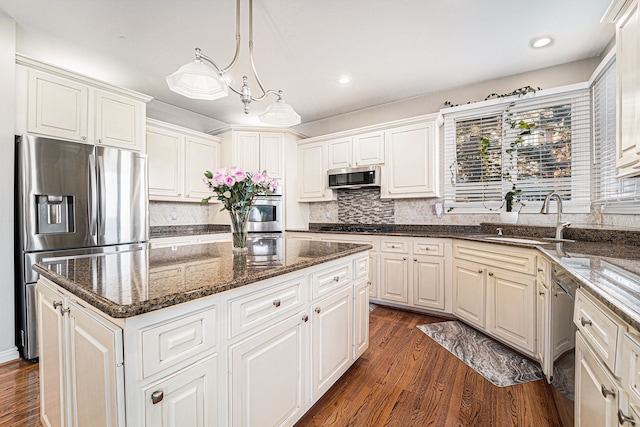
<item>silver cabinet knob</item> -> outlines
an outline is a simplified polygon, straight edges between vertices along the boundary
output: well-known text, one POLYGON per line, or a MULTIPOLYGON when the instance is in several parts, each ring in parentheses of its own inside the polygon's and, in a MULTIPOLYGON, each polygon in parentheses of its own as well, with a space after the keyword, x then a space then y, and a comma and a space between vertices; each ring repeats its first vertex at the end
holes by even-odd
POLYGON ((306 315, 303 315, 302 319, 305 323, 307 322, 309 318, 308 319, 308 315, 304 314, 306 315))
POLYGON ((64 316, 64 314, 70 312, 70 308, 64 308, 64 310, 61 306, 60 311, 61 315, 64 316))
POLYGON ((164 396, 163 395, 163 391, 157 390, 159 391, 155 391, 151 394, 151 398, 152 402, 154 405, 162 401, 164 396))
POLYGON ((334 276, 333 279, 335 282, 339 282, 340 281, 340 277, 338 276, 334 276))
POLYGON ((279 307, 280 307, 281 303, 281 301, 279 300, 275 300, 274 299, 273 304, 276 308, 279 307))
POLYGON ((592 321, 583 317, 582 318, 581 316, 580 321, 582 325, 582 326, 591 325, 592 325, 592 321))
POLYGON ((543 291, 539 291, 539 295, 543 295, 546 293, 543 291))
POLYGON ((614 397, 616 396, 616 392, 612 390, 607 389, 604 385, 601 385, 601 392, 604 398, 605 397, 610 396, 614 397))
POLYGON ((317 313, 320 313, 321 312, 321 308, 320 307, 317 307, 313 310, 317 313))
POLYGON ((618 415, 619 424, 622 425, 625 423, 629 423, 630 425, 635 426, 636 425, 634 417, 630 417, 624 414, 620 408, 617 415, 618 415))
POLYGON ((493 277, 494 275, 494 273, 490 272, 489 271, 488 276, 489 276, 493 277))
POLYGON ((54 310, 57 309, 63 305, 62 301, 53 301, 52 305, 53 305, 54 310))
POLYGON ((538 269, 537 267, 537 271, 539 272, 543 272, 544 270, 544 269, 539 267, 538 269))
POLYGON ((484 270, 480 269, 476 272, 481 273, 483 273, 483 271, 484 270))

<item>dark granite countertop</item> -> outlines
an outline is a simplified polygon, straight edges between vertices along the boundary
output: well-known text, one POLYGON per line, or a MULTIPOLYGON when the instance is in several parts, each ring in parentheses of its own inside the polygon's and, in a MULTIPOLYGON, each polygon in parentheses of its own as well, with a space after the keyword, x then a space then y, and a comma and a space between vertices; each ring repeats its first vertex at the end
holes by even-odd
POLYGON ((372 249, 370 245, 309 241, 281 238, 279 255, 271 258, 257 255, 233 256, 230 243, 218 243, 180 246, 175 249, 165 248, 97 255, 67 260, 62 264, 56 264, 56 271, 39 264, 33 267, 39 273, 113 318, 126 318, 243 286, 250 285, 260 281, 372 249))
POLYGON ((226 225, 206 224, 200 224, 198 225, 163 226, 154 226, 150 227, 150 238, 180 237, 184 236, 195 235, 208 234, 231 233, 230 226, 226 225))
POLYGON ((500 224, 483 224, 479 226, 449 225, 385 225, 383 231, 373 231, 365 226, 363 230, 358 232, 342 231, 332 231, 331 226, 344 226, 344 224, 311 224, 308 232, 338 234, 358 234, 440 238, 452 238, 485 242, 511 246, 535 248, 566 270, 581 283, 583 288, 609 308, 634 328, 640 331, 640 230, 616 230, 573 227, 565 230, 565 237, 575 241, 558 243, 544 239, 553 237, 555 228, 551 227, 523 226, 500 224), (497 236, 496 231, 498 227, 503 228, 504 237, 537 240, 545 243, 535 244, 490 240, 497 236))

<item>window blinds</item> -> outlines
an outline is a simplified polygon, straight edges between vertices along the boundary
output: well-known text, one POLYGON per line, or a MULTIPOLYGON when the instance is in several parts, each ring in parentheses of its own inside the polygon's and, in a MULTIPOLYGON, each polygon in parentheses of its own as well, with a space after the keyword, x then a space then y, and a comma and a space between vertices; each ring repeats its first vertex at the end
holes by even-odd
POLYGON ((593 183, 596 193, 594 203, 603 205, 604 212, 619 213, 637 213, 640 202, 640 178, 616 178, 617 170, 615 166, 616 132, 616 68, 614 59, 608 64, 596 78, 592 88, 593 108, 593 134, 594 144, 593 183))
POLYGON ((445 181, 445 203, 459 212, 484 212, 501 208, 504 194, 512 189, 512 184, 522 190, 522 199, 526 206, 523 211, 539 211, 542 199, 549 191, 556 191, 563 199, 567 211, 578 212, 588 212, 590 203, 590 176, 591 152, 590 148, 591 110, 590 93, 586 86, 550 93, 538 92, 534 96, 487 105, 483 103, 477 108, 466 106, 450 113, 444 111, 445 167, 449 176, 445 181), (531 124, 535 125, 527 132, 531 124))

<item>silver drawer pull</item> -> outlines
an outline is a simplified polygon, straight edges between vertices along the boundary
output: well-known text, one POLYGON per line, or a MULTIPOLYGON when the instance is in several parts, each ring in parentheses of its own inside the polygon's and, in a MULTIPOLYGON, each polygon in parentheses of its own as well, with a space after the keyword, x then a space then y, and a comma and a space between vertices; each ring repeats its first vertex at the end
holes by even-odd
POLYGON ((320 313, 321 312, 321 308, 320 307, 317 307, 313 310, 317 313, 320 313))
POLYGON ((539 291, 539 295, 543 295, 546 293, 543 291, 539 291))
POLYGON ((281 301, 279 300, 275 300, 274 299, 273 304, 276 308, 279 307, 280 307, 281 303, 281 301))
POLYGON ((544 272, 544 269, 539 267, 537 269, 538 272, 544 272))
POLYGON ((636 425, 635 420, 633 417, 626 416, 622 411, 620 408, 618 411, 618 416, 619 424, 622 425, 626 422, 633 426, 635 426, 636 425))
POLYGON ((583 327, 587 325, 592 325, 592 321, 583 317, 580 318, 580 323, 581 323, 583 327))
POLYGON ((152 402, 154 405, 162 401, 164 396, 163 395, 163 391, 155 391, 151 394, 151 398, 152 402))
POLYGON ((52 305, 53 305, 54 310, 57 309, 63 305, 62 301, 53 301, 52 305))
POLYGON ((614 397, 616 396, 616 392, 612 390, 607 389, 604 385, 601 385, 601 392, 604 398, 605 397, 610 396, 614 397))
POLYGON ((64 310, 61 306, 60 311, 61 315, 64 316, 64 314, 70 312, 70 308, 64 308, 64 310))
POLYGON ((335 282, 339 282, 340 281, 340 277, 338 276, 334 276, 333 279, 335 282))

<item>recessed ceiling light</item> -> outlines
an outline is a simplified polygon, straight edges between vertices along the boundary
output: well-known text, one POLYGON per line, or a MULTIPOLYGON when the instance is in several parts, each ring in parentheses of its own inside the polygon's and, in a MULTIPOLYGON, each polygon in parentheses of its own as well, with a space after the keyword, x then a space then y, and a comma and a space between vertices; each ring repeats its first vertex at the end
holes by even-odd
POLYGON ((537 37, 531 40, 530 45, 531 47, 536 49, 550 46, 553 42, 554 41, 552 37, 550 36, 540 36, 542 37, 537 37))
POLYGON ((351 77, 345 75, 343 76, 342 76, 337 79, 337 83, 340 85, 346 85, 350 84, 352 80, 351 77))

